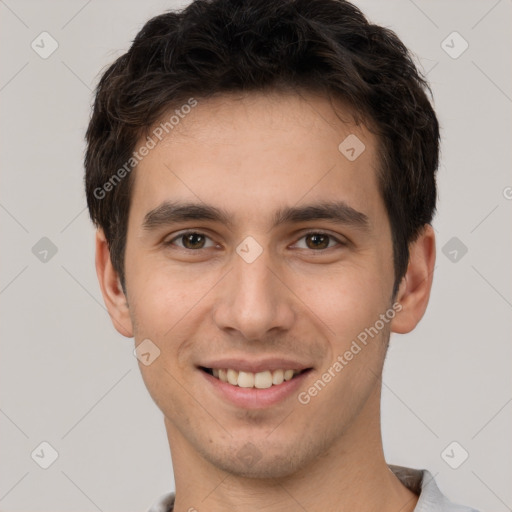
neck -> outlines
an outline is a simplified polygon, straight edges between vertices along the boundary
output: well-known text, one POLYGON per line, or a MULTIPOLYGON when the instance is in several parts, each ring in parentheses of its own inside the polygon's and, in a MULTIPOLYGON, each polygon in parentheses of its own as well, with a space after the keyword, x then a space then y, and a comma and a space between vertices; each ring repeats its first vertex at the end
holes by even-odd
POLYGON ((198 453, 169 421, 165 420, 172 457, 176 489, 175 512, 183 512, 207 509, 211 512, 261 512, 290 512, 302 509, 312 512, 334 510, 342 512, 356 509, 362 512, 410 512, 414 510, 418 497, 404 486, 388 467, 384 457, 380 429, 380 389, 376 389, 352 424, 338 437, 337 441, 308 465, 289 475, 274 479, 248 478, 226 472, 210 463, 198 453))

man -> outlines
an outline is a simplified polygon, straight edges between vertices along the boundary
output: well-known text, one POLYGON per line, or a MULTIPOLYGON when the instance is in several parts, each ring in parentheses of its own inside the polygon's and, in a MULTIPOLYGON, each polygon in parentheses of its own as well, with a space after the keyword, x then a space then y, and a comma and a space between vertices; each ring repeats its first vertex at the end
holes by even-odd
POLYGON ((409 333, 423 317, 429 298, 435 259, 435 238, 430 223, 435 210, 439 139, 439 125, 426 93, 429 89, 394 32, 369 23, 357 8, 342 0, 215 0, 194 2, 181 12, 169 12, 147 22, 129 50, 106 71, 99 83, 87 136, 86 183, 89 211, 98 228, 96 262, 101 291, 115 327, 122 334, 135 339, 141 372, 149 393, 163 413, 172 457, 176 492, 163 497, 149 510, 156 511, 381 511, 472 510, 452 504, 440 492, 429 472, 389 466, 384 459, 380 428, 381 374, 391 332, 409 333))

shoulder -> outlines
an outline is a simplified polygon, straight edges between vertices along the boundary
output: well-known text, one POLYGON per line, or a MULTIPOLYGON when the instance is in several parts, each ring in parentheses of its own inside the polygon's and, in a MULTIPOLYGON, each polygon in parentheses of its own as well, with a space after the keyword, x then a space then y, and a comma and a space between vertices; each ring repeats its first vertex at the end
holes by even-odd
POLYGON ((422 470, 389 465, 389 467, 401 482, 412 491, 419 495, 419 499, 413 512, 478 512, 477 510, 470 507, 457 504, 449 500, 441 491, 437 485, 433 475, 427 470, 422 470))

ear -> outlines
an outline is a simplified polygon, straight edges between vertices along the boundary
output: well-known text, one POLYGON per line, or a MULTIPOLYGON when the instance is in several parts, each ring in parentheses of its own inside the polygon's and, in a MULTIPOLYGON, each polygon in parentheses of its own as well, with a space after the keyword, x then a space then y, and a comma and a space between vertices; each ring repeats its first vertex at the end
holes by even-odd
POLYGON ((121 285, 119 276, 112 264, 110 256, 110 251, 103 230, 98 229, 96 235, 96 256, 95 261, 97 274, 104 301, 114 326, 119 333, 127 337, 133 337, 133 330, 127 300, 121 285))
POLYGON ((435 241, 435 236, 432 225, 426 224, 416 241, 409 246, 410 255, 407 271, 400 284, 395 301, 401 304, 402 308, 391 322, 391 331, 402 334, 412 331, 423 317, 429 300, 433 277, 436 256, 435 241))

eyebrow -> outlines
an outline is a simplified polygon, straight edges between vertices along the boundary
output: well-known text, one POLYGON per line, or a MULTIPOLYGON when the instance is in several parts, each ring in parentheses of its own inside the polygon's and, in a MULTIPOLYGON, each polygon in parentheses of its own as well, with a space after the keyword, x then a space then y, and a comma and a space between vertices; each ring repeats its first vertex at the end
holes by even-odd
MULTIPOLYGON (((329 201, 316 203, 298 207, 286 207, 278 209, 274 214, 273 223, 273 228, 286 223, 296 223, 320 220, 325 220, 353 227, 365 231, 369 230, 370 224, 368 216, 350 206, 343 201, 329 201)), ((145 231, 150 231, 166 225, 193 220, 198 221, 212 221, 221 223, 232 229, 234 225, 231 215, 224 209, 202 203, 198 203, 165 201, 145 215, 142 226, 145 231)))

